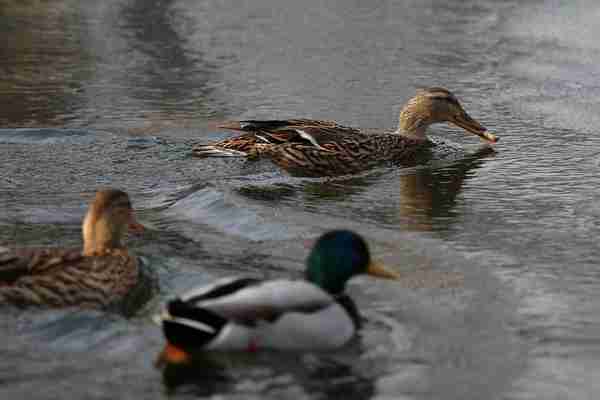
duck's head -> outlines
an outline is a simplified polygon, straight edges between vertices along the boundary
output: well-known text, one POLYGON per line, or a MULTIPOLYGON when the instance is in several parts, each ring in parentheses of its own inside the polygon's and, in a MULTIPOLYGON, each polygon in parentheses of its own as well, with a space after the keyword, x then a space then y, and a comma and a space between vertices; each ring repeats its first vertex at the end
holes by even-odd
POLYGON ((322 288, 331 294, 335 295, 343 292, 347 281, 354 276, 361 274, 366 274, 387 279, 400 279, 398 274, 371 260, 369 249, 364 239, 356 233, 346 230, 335 230, 323 234, 316 242, 307 260, 306 279, 322 288))
POLYGON ((107 189, 98 191, 86 214, 83 224, 84 255, 92 255, 101 254, 111 249, 122 248, 122 240, 127 229, 137 233, 143 231, 143 226, 136 221, 134 216, 129 197, 125 192, 113 189, 107 189))
POLYGON ((455 96, 449 90, 439 87, 418 90, 416 96, 411 99, 402 109, 400 113, 398 132, 410 136, 425 138, 425 133, 428 126, 435 123, 447 122, 460 127, 471 133, 476 135, 489 142, 494 143, 498 141, 497 137, 469 115, 463 108, 455 96))

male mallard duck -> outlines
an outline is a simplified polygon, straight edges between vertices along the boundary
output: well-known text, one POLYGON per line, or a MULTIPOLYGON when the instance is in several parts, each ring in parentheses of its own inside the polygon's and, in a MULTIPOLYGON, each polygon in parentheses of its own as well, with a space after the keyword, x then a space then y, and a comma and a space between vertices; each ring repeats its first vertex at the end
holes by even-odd
POLYGON ((188 360, 190 352, 198 350, 238 350, 255 351, 261 349, 290 350, 323 350, 339 348, 353 337, 360 325, 358 313, 353 301, 344 291, 346 283, 353 276, 364 273, 388 279, 398 279, 398 275, 382 266, 371 261, 367 244, 358 234, 344 230, 335 230, 322 235, 315 244, 308 258, 305 280, 262 280, 247 278, 230 278, 219 280, 215 284, 194 289, 168 302, 164 311, 156 319, 162 326, 168 343, 160 357, 162 361, 177 363, 188 360))
POLYGON ((142 231, 144 227, 135 221, 128 195, 124 191, 109 189, 97 192, 82 224, 84 249, 46 248, 18 249, 0 254, 0 304, 48 306, 53 307, 78 306, 86 308, 105 308, 124 298, 129 291, 138 283, 138 262, 136 257, 130 254, 122 242, 123 236, 127 227, 134 232, 142 231))
POLYGON ((452 93, 444 88, 435 87, 421 90, 401 109, 397 131, 374 134, 360 129, 343 126, 331 121, 302 119, 259 121, 252 120, 229 123, 219 127, 248 133, 233 138, 206 145, 195 145, 192 150, 194 155, 200 157, 247 157, 266 156, 279 166, 293 175, 308 176, 329 176, 356 173, 371 167, 375 164, 383 161, 396 160, 400 161, 409 159, 427 143, 426 131, 429 125, 441 122, 450 122, 492 143, 496 142, 497 138, 478 122, 469 116, 452 93))

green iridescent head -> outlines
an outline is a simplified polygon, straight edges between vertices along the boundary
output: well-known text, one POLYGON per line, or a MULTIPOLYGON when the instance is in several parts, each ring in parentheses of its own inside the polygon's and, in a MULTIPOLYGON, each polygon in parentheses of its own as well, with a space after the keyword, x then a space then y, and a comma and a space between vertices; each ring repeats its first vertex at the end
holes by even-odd
POLYGON ((389 279, 398 279, 398 275, 382 266, 372 262, 367 244, 361 236, 348 230, 335 230, 323 234, 316 242, 307 260, 306 279, 332 294, 338 294, 343 292, 347 281, 354 276, 366 273, 371 275, 389 279))

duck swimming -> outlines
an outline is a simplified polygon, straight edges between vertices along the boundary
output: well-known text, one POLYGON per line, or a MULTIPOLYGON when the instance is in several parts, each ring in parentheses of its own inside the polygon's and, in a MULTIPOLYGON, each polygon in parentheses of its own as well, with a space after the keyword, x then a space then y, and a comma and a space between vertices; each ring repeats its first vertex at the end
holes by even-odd
POLYGON ((308 258, 304 280, 262 280, 250 278, 227 278, 205 287, 196 288, 168 302, 162 314, 156 316, 156 321, 161 324, 168 343, 158 360, 173 363, 187 362, 194 351, 207 350, 255 351, 265 349, 301 351, 330 350, 344 345, 355 335, 360 326, 360 319, 355 304, 345 292, 346 282, 354 276, 364 273, 388 279, 398 279, 399 275, 372 261, 365 240, 355 233, 345 230, 335 230, 324 234, 317 241, 308 258))
POLYGON ((98 191, 87 212, 82 225, 83 241, 83 249, 51 248, 19 248, 0 254, 0 304, 10 304, 18 306, 37 306, 58 307, 75 306, 86 308, 102 309, 123 299, 138 282, 138 261, 123 244, 123 237, 127 228, 136 233, 144 229, 134 218, 130 200, 126 193, 120 190, 108 189, 98 191))
POLYGON ((458 126, 490 143, 495 143, 498 139, 465 111, 457 99, 449 90, 439 87, 418 90, 415 96, 407 102, 400 112, 397 131, 374 133, 370 131, 340 125, 332 121, 300 119, 258 121, 254 120, 232 122, 219 126, 224 129, 246 132, 242 135, 211 144, 199 144, 192 148, 193 155, 199 157, 245 157, 249 158, 266 157, 290 174, 300 176, 330 176, 350 174, 360 172, 384 161, 403 161, 411 158, 430 143, 427 139, 426 132, 429 126, 436 123, 447 122, 458 126))

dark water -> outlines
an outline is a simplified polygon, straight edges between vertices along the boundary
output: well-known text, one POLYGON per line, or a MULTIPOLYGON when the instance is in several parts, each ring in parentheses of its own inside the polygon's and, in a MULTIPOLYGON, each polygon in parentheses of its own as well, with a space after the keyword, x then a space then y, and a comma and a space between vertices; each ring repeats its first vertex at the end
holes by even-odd
POLYGON ((303 1, 34 1, 0 1, 0 99, 0 246, 79 243, 81 217, 94 190, 101 185, 127 189, 148 232, 129 243, 159 275, 162 294, 132 319, 99 313, 65 311, 13 313, 0 317, 0 398, 121 398, 194 397, 245 398, 544 399, 592 399, 600 392, 600 317, 598 257, 600 117, 598 5, 593 1, 303 1), (401 285, 358 278, 350 288, 368 322, 358 343, 336 354, 233 356, 210 359, 194 371, 158 370, 152 366, 163 340, 150 318, 168 296, 220 276, 243 273, 267 277, 299 274, 311 238, 332 227, 350 227, 367 236, 376 255, 406 275, 401 285), (289 178, 267 162, 191 159, 188 145, 226 136, 213 126, 226 118, 316 117, 372 128, 395 127, 398 108, 420 86, 446 85, 462 100, 468 112, 501 137, 495 154, 477 154, 477 139, 441 125, 433 133, 464 147, 466 151, 413 168, 383 167, 353 178, 330 180, 289 178))

